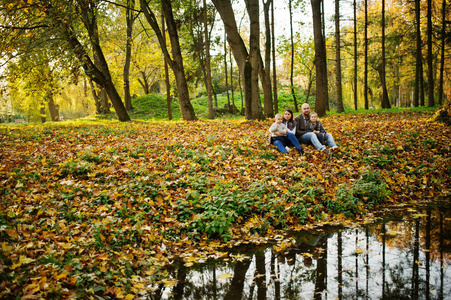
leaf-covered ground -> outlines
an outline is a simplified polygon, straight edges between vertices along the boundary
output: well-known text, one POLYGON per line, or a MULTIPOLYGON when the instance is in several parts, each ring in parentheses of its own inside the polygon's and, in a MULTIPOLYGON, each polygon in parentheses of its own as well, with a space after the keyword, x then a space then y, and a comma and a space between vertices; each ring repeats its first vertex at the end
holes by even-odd
MULTIPOLYGON (((219 120, 191 122, 70 123, 10 126, 0 127, 0 299, 13 299, 20 295, 24 299, 77 297, 83 298, 95 296, 132 299, 146 292, 155 282, 164 282, 166 265, 179 261, 188 266, 205 259, 228 256, 229 247, 246 243, 262 243, 279 240, 280 236, 291 230, 302 230, 325 224, 350 224, 367 220, 377 214, 378 209, 398 205, 413 205, 419 202, 449 199, 451 182, 450 127, 430 121, 431 113, 400 112, 393 113, 332 115, 322 120, 327 130, 333 134, 342 151, 330 158, 306 145, 304 158, 293 152, 281 156, 273 146, 265 147, 265 137, 272 121, 256 122, 219 120)), ((283 248, 283 242, 274 245, 283 248)))

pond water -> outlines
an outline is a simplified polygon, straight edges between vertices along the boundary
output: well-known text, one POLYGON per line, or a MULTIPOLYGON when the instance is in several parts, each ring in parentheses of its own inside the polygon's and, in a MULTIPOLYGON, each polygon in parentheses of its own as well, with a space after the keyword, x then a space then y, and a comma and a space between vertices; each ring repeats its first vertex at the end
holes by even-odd
POLYGON ((297 233, 293 235, 294 244, 280 252, 276 252, 274 247, 269 245, 244 249, 234 249, 228 258, 197 265, 188 268, 182 265, 172 271, 172 284, 159 285, 145 298, 150 299, 337 299, 451 299, 451 209, 442 207, 426 210, 405 210, 402 216, 397 212, 392 212, 373 223, 356 228, 325 227, 315 230, 297 233))

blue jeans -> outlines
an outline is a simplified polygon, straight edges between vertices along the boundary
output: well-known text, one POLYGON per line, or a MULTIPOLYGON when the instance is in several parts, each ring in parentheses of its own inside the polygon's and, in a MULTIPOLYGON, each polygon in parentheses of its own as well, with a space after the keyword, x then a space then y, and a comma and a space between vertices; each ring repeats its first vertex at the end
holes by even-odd
MULTIPOLYGON (((318 138, 316 134, 312 132, 308 132, 303 135, 302 136, 300 142, 304 144, 313 144, 314 147, 319 150, 324 150, 327 148, 323 145, 322 145, 318 138)), ((334 141, 333 137, 330 133, 326 133, 324 138, 326 143, 330 147, 335 147, 337 146, 334 141)))
POLYGON ((273 145, 277 146, 278 150, 283 154, 287 153, 285 146, 289 146, 289 142, 298 150, 302 150, 302 148, 297 139, 292 133, 288 133, 288 134, 284 136, 280 136, 272 137, 271 140, 273 145))

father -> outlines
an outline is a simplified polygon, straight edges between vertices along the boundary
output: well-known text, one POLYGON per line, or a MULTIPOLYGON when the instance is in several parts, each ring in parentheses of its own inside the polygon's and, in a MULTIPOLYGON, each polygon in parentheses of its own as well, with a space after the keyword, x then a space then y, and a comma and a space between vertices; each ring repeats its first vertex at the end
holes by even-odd
MULTIPOLYGON (((296 125, 296 130, 295 134, 300 143, 305 144, 312 144, 317 149, 329 153, 325 146, 321 144, 314 132, 309 132, 306 130, 307 126, 306 125, 310 118, 310 113, 311 109, 308 103, 304 103, 301 107, 302 114, 295 117, 296 125)), ((334 141, 333 137, 330 133, 326 133, 324 138, 331 150, 338 149, 338 148, 334 141)))

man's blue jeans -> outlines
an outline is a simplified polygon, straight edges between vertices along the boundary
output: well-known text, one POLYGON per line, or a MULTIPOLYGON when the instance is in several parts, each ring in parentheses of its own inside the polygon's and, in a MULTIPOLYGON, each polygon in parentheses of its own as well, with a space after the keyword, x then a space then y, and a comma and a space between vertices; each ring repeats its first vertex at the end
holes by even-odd
MULTIPOLYGON (((321 143, 318 139, 315 133, 311 132, 308 132, 303 135, 302 136, 300 142, 304 144, 313 144, 314 147, 319 150, 323 150, 327 148, 323 145, 321 143)), ((337 146, 334 141, 333 137, 330 133, 326 133, 325 136, 325 141, 329 147, 335 147, 337 146)))

